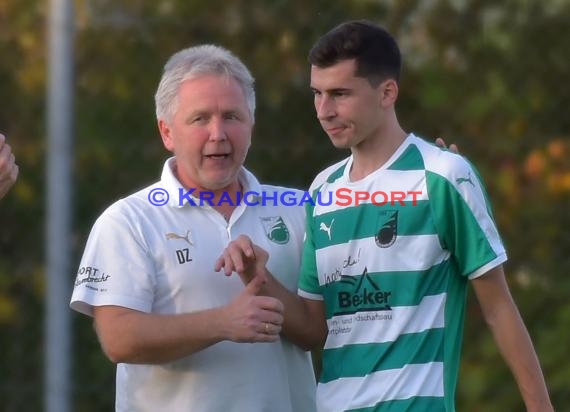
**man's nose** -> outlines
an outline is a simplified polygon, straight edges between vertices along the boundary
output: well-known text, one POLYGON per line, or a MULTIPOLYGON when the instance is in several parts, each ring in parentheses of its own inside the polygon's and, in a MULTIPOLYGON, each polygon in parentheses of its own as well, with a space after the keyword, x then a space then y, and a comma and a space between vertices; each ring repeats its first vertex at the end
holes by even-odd
POLYGON ((333 103, 332 99, 326 96, 322 96, 315 101, 315 106, 317 114, 317 118, 320 120, 325 120, 335 116, 336 114, 333 103))
POLYGON ((227 139, 227 135, 225 129, 223 119, 213 118, 210 123, 210 129, 209 127, 210 137, 209 135, 210 140, 218 141, 219 140, 225 140, 227 139))

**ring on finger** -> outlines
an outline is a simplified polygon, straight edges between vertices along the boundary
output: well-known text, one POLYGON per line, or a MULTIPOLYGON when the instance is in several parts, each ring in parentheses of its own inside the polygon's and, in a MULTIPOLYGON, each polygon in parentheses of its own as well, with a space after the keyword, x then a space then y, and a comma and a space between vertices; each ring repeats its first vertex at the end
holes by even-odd
POLYGON ((269 334, 269 323, 265 323, 265 333, 268 334, 269 334))

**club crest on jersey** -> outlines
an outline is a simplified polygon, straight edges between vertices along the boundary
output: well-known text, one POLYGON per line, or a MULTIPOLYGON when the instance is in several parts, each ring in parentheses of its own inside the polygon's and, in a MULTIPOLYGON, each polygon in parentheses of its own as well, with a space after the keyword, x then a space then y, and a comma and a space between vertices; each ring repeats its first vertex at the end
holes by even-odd
POLYGON ((290 237, 288 228, 283 220, 281 216, 275 216, 271 217, 261 217, 260 219, 267 237, 273 242, 279 244, 284 244, 288 243, 290 237))
POLYGON ((391 246, 395 243, 397 237, 398 221, 398 211, 392 210, 388 210, 379 212, 378 219, 378 230, 375 236, 375 240, 378 247, 383 248, 387 248, 391 246))

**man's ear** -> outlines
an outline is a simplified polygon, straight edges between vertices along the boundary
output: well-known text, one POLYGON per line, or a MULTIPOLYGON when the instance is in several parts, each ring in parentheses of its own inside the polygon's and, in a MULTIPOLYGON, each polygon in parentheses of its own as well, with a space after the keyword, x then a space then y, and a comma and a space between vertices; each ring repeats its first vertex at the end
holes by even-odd
POLYGON ((399 88, 397 82, 393 79, 387 79, 379 85, 379 94, 381 106, 384 107, 393 106, 398 98, 399 88))
POLYGON ((173 152, 174 150, 174 145, 172 137, 171 129, 170 127, 164 119, 158 119, 158 127, 163 143, 164 146, 168 151, 173 152))

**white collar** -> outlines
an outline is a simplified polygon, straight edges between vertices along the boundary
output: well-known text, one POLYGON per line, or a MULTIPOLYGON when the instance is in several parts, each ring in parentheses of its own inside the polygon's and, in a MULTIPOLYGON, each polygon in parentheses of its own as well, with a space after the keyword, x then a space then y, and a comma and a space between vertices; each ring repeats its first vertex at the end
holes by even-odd
MULTIPOLYGON (((173 167, 176 161, 175 157, 170 157, 165 161, 162 172, 160 182, 162 189, 166 190, 169 196, 168 206, 181 208, 188 203, 188 199, 180 196, 180 192, 185 193, 192 188, 185 188, 180 182, 173 172, 173 167), (180 197, 183 201, 179 204, 180 197)), ((253 191, 261 195, 261 186, 258 180, 252 173, 242 166, 238 172, 238 180, 243 188, 243 192, 253 191)), ((194 196, 190 195, 191 199, 200 200, 194 196)))

